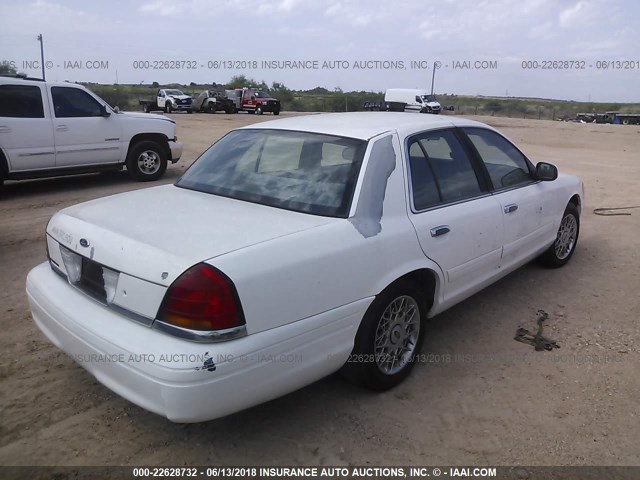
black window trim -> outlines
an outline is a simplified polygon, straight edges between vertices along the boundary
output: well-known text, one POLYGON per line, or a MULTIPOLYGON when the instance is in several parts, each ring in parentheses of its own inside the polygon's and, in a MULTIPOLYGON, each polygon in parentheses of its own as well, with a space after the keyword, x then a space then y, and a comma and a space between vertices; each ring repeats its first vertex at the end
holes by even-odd
POLYGON ((535 176, 535 167, 525 154, 512 142, 499 132, 493 129, 482 126, 466 126, 456 127, 460 134, 464 138, 467 145, 472 154, 477 160, 492 194, 497 194, 529 186, 541 182, 535 176), (480 154, 467 133, 467 129, 474 129, 488 131, 496 134, 513 147, 516 151, 520 153, 525 160, 527 167, 532 178, 531 181, 525 182, 515 185, 506 187, 496 188, 492 181, 488 171, 480 154))
MULTIPOLYGON (((474 152, 470 150, 467 142, 471 142, 465 135, 461 135, 459 127, 447 126, 414 133, 406 137, 404 141, 406 172, 407 170, 408 190, 411 210, 413 214, 419 214, 446 207, 460 204, 491 196, 493 193, 491 189, 491 183, 487 182, 488 174, 484 166, 482 161, 474 152), (409 154, 409 145, 416 137, 438 131, 451 131, 460 142, 463 149, 467 155, 477 178, 481 193, 473 196, 462 199, 449 202, 442 202, 420 210, 415 207, 412 182, 412 175, 409 154)), ((428 158, 421 144, 418 143, 426 158, 428 158)), ((436 179, 436 183, 439 190, 439 184, 436 179)), ((431 169, 430 163, 429 168, 431 169)))

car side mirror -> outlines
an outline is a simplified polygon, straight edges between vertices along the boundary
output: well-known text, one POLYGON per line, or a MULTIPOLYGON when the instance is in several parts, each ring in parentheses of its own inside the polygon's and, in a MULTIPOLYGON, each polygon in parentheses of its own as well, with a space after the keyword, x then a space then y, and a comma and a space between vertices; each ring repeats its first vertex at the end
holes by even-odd
POLYGON ((558 178, 558 170, 556 166, 552 164, 544 162, 539 162, 536 166, 536 179, 543 181, 552 181, 558 178))
POLYGON ((121 112, 120 111, 120 110, 118 106, 116 105, 113 109, 113 110, 116 114, 121 112))
POLYGON ((100 105, 100 115, 105 118, 110 116, 111 114, 107 109, 105 105, 100 105))

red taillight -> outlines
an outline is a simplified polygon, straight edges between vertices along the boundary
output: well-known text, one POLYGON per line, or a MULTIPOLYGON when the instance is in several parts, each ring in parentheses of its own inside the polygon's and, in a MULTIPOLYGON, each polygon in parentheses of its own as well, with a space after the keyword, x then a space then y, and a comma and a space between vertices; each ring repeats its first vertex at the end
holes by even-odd
POLYGON ((224 274, 208 264, 201 263, 192 267, 182 274, 168 289, 158 313, 158 320, 187 329, 203 331, 222 330, 244 325, 245 323, 235 289, 231 281, 224 274))

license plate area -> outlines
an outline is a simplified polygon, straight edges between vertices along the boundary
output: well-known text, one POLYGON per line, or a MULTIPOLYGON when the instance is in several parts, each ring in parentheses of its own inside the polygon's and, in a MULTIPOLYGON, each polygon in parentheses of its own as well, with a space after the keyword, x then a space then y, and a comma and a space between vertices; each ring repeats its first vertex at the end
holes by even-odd
POLYGON ((99 301, 106 304, 111 304, 114 299, 117 287, 119 276, 119 272, 105 267, 99 263, 80 255, 61 245, 60 249, 68 281, 77 288, 99 301))
POLYGON ((79 284, 80 288, 104 303, 106 303, 107 299, 102 265, 92 261, 82 256, 82 264, 79 284))

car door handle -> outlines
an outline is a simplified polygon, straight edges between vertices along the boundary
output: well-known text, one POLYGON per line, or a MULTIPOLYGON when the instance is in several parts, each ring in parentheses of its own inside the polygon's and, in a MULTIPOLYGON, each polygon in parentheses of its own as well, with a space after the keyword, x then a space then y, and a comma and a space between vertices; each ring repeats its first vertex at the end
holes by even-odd
POLYGON ((506 205, 504 208, 504 213, 507 214, 515 212, 518 208, 518 205, 516 204, 509 204, 511 205, 506 205))
POLYGON ((432 228, 430 231, 431 236, 434 237, 440 236, 446 234, 450 232, 450 229, 448 225, 442 225, 432 228))
POLYGON ((56 130, 59 131, 66 131, 68 130, 68 126, 66 125, 58 125, 57 127, 56 125, 56 130))
POLYGON ((10 127, 6 126, 0 126, 0 133, 7 133, 11 131, 10 127))

